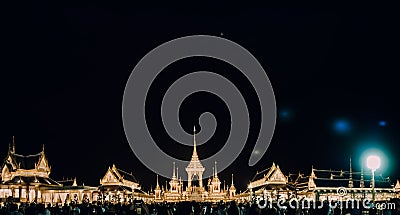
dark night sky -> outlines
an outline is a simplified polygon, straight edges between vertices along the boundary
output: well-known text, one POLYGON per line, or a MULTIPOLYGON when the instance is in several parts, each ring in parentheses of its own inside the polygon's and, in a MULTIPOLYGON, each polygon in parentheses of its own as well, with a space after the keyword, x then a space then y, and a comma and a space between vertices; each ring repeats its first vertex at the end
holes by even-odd
MULTIPOLYGON (((327 6, 318 7, 297 5, 231 9, 221 7, 188 9, 146 8, 120 4, 58 5, 37 2, 24 7, 9 9, 2 30, 3 37, 0 88, 0 156, 5 157, 11 137, 15 135, 17 152, 23 154, 35 153, 41 150, 41 145, 45 144, 46 152, 52 168, 52 178, 75 177, 89 185, 97 185, 109 165, 115 164, 122 169, 133 172, 147 190, 155 181, 155 174, 143 166, 135 157, 125 137, 122 124, 122 99, 126 81, 137 62, 150 50, 163 43, 175 38, 189 35, 202 34, 221 36, 237 43, 249 50, 259 61, 266 71, 274 88, 279 115, 273 140, 262 161, 253 167, 246 167, 257 134, 259 107, 251 103, 252 130, 249 142, 237 161, 219 175, 229 182, 231 172, 236 173, 235 185, 242 190, 257 170, 268 168, 274 160, 286 174, 300 171, 309 174, 312 165, 317 168, 347 169, 349 156, 353 157, 356 170, 360 168, 358 160, 363 150, 371 146, 381 148, 390 160, 389 167, 381 171, 393 179, 400 178, 399 153, 400 103, 398 99, 399 86, 397 77, 399 53, 398 13, 389 6, 363 5, 341 7, 327 6), (339 119, 346 123, 344 131, 335 131, 334 124, 339 119), (381 120, 386 121, 386 126, 378 126, 381 120)), ((160 146, 168 152, 180 151, 175 157, 190 159, 191 148, 175 144, 171 147, 171 141, 161 126, 158 115, 160 99, 174 77, 202 68, 212 71, 225 71, 227 66, 209 59, 190 59, 174 64, 158 78, 149 97, 154 115, 146 117, 151 123, 152 133, 161 141, 160 146)), ((199 93, 186 99, 180 110, 184 129, 190 132, 200 113, 207 111, 213 112, 219 121, 217 132, 210 142, 198 148, 199 154, 203 158, 211 155, 221 147, 229 132, 227 125, 229 115, 222 101, 215 96, 199 93)), ((233 80, 250 101, 254 101, 252 90, 240 76, 231 75, 233 80)))

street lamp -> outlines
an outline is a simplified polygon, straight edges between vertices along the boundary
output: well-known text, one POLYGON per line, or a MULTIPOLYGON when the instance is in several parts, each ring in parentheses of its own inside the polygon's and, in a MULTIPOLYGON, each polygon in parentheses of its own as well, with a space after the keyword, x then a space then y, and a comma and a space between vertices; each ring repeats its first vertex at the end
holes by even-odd
POLYGON ((370 170, 371 168, 372 174, 371 182, 372 188, 372 198, 374 204, 375 202, 375 185, 374 172, 380 167, 381 161, 379 157, 375 155, 370 155, 372 156, 367 157, 367 166, 370 170))

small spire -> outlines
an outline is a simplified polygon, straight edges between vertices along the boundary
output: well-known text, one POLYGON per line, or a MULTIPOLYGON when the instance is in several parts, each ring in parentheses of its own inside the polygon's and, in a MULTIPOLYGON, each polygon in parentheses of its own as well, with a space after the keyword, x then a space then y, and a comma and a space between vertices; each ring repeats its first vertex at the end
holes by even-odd
POLYGON ((175 167, 175 162, 173 162, 173 178, 176 178, 175 167))
POLYGON ((217 161, 215 161, 215 177, 219 177, 217 175, 217 161))
POLYGON ((72 186, 77 186, 77 183, 76 178, 75 176, 73 182, 72 186))
POLYGON ((159 182, 159 178, 157 173, 156 186, 155 190, 156 188, 156 190, 160 190, 159 182))
POLYGON ((233 175, 232 173, 232 178, 231 185, 229 189, 231 191, 235 192, 236 190, 235 186, 234 185, 233 179, 233 175))
POLYGON ((352 161, 351 156, 349 162, 350 162, 349 167, 350 168, 349 171, 350 172, 349 175, 349 185, 348 183, 349 188, 353 188, 354 184, 353 185, 352 170, 352 161))
POLYGON ((15 138, 13 134, 12 139, 12 150, 15 154, 15 138))
POLYGON ((43 143, 42 146, 42 151, 44 154, 45 147, 43 143))
POLYGON ((395 186, 395 190, 398 191, 400 190, 400 183, 398 179, 395 186))
POLYGON ((364 163, 362 163, 361 167, 361 171, 360 184, 360 188, 364 188, 365 187, 364 182, 364 163))
POLYGON ((224 188, 222 189, 226 190, 226 181, 224 179, 224 188))
POLYGON ((196 154, 197 156, 196 142, 196 129, 194 125, 193 133, 194 135, 193 134, 194 138, 194 148, 193 155, 196 154))
POLYGON ((311 176, 312 178, 316 178, 313 166, 312 167, 311 176))
POLYGON ((179 174, 179 170, 177 166, 176 169, 176 178, 180 178, 178 176, 179 174))

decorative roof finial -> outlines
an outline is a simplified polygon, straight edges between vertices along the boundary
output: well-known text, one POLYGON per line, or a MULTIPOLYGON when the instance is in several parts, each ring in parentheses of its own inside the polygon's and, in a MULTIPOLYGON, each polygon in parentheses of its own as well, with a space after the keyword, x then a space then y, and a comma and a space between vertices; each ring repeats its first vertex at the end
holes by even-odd
POLYGON ((159 178, 158 180, 159 177, 157 173, 157 177, 156 184, 157 182, 156 187, 156 189, 159 190, 160 189, 159 182, 159 178))
POLYGON ((313 164, 312 166, 311 177, 314 178, 316 178, 316 175, 315 174, 313 164))
POLYGON ((352 170, 352 161, 351 156, 349 161, 350 163, 350 168, 349 173, 350 171, 349 176, 349 182, 348 186, 349 188, 353 188, 354 184, 353 185, 352 170))
POLYGON ((215 161, 215 177, 219 177, 217 175, 217 161, 215 161))
POLYGON ((73 182, 72 186, 77 186, 77 183, 76 178, 75 176, 73 182))
POLYGON ((360 183, 360 188, 364 188, 365 187, 364 180, 364 161, 361 166, 361 170, 360 183))
POLYGON ((196 129, 194 125, 193 134, 193 141, 194 147, 192 156, 192 160, 197 160, 198 158, 196 144, 196 129))
POLYGON ((12 150, 15 154, 15 138, 13 134, 12 139, 12 150))
POLYGON ((195 125, 193 130, 194 138, 194 154, 196 152, 197 154, 196 145, 196 130, 195 125))
POLYGON ((176 178, 175 167, 175 162, 173 162, 173 178, 176 178))

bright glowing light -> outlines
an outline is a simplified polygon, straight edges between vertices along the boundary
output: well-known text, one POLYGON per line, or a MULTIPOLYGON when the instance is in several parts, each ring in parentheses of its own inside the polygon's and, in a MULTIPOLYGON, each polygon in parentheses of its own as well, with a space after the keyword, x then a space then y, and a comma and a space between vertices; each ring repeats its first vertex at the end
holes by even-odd
POLYGON ((379 168, 381 164, 381 161, 379 157, 375 155, 370 155, 369 157, 368 155, 367 162, 367 167, 373 170, 375 170, 379 168))
POLYGON ((383 174, 388 175, 392 174, 392 171, 394 171, 393 167, 391 163, 393 157, 392 152, 393 154, 393 149, 388 150, 388 149, 384 148, 387 143, 380 140, 375 140, 368 139, 370 140, 364 140, 360 141, 361 145, 357 147, 360 154, 355 156, 359 157, 358 164, 362 165, 366 168, 368 168, 367 163, 367 158, 370 156, 375 156, 379 157, 380 163, 379 172, 383 174))

